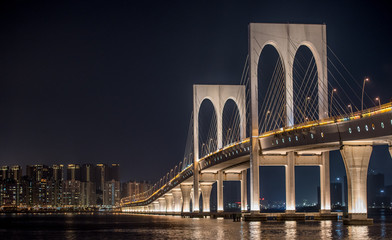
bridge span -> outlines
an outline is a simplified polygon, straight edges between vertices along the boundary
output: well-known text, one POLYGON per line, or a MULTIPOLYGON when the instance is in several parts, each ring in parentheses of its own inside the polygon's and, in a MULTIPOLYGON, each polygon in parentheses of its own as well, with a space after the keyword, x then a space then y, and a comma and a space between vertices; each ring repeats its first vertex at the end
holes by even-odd
MULTIPOLYGON (((152 189, 137 196, 126 197, 121 200, 121 211, 128 212, 178 214, 205 214, 210 212, 210 197, 213 184, 217 183, 217 213, 223 212, 223 181, 241 181, 241 210, 246 213, 245 220, 264 220, 267 216, 260 213, 260 195, 259 166, 285 166, 286 212, 282 216, 288 219, 305 218, 305 215, 296 213, 295 193, 295 166, 319 166, 320 174, 320 212, 318 216, 328 218, 337 216, 331 212, 329 151, 340 150, 346 170, 348 190, 348 215, 343 221, 348 224, 372 224, 372 219, 367 219, 367 171, 372 150, 374 145, 388 145, 392 155, 392 103, 353 112, 332 116, 333 89, 329 105, 328 92, 326 48, 326 25, 288 24, 253 24, 249 25, 249 82, 250 102, 247 102, 246 85, 193 85, 193 123, 192 128, 193 136, 191 156, 194 162, 169 173, 152 189), (284 126, 260 134, 259 128, 257 67, 261 51, 267 44, 277 48, 284 70, 282 86, 283 101, 279 107, 284 115, 279 116, 284 126), (314 56, 318 74, 317 80, 313 90, 317 93, 317 105, 314 110, 314 119, 309 121, 308 101, 310 97, 305 97, 305 107, 295 105, 293 85, 293 76, 288 73, 293 67, 294 58, 292 52, 296 52, 301 45, 307 46, 314 56), (199 112, 201 103, 206 99, 212 102, 216 115, 216 149, 210 148, 210 143, 199 146, 199 112), (229 100, 233 100, 238 108, 238 124, 239 138, 228 144, 224 144, 223 115, 225 103, 229 100), (250 198, 248 203, 247 182, 247 172, 250 168, 250 198), (299 123, 295 116, 298 111, 303 115, 303 121, 299 123), (203 200, 203 207, 199 207, 200 194, 203 200), (248 137, 246 132, 248 119, 250 123, 248 137), (208 151, 203 153, 203 147, 208 145, 208 151), (251 109, 248 118, 246 109, 251 109)), ((264 119, 269 118, 270 110, 265 113, 264 119)))

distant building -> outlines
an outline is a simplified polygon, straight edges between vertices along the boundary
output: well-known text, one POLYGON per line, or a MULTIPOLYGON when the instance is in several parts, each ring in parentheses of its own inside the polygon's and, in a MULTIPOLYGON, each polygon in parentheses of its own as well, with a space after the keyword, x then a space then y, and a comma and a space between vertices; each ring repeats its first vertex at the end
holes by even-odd
POLYGON ((8 178, 9 178, 9 167, 7 166, 2 166, 0 169, 0 180, 4 180, 8 178))
POLYGON ((79 207, 81 204, 81 199, 80 195, 81 191, 81 182, 77 180, 67 180, 66 182, 65 180, 63 195, 63 206, 68 207, 79 207))
POLYGON ((113 179, 114 180, 108 181, 104 184, 106 185, 105 188, 103 201, 103 205, 119 206, 121 198, 120 187, 120 182, 113 179))
POLYGON ((78 164, 68 164, 67 169, 67 180, 72 180, 81 181, 81 172, 80 165, 78 164))
POLYGON ((331 183, 330 186, 331 203, 331 207, 339 207, 343 206, 342 188, 342 183, 338 182, 339 183, 331 183))

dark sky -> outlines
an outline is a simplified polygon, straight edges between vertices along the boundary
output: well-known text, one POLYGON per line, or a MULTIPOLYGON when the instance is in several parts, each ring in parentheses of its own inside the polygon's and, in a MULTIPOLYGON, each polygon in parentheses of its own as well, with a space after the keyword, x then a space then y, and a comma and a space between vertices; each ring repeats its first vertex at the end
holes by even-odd
MULTIPOLYGON (((392 21, 391 8, 387 1, 228 1, 147 1, 135 3, 127 1, 16 1, 5 0, 0 2, 0 165, 6 165, 86 163, 121 163, 122 180, 143 179, 156 180, 182 159, 192 105, 192 84, 238 84, 247 52, 247 27, 249 22, 312 23, 327 23, 327 43, 359 82, 365 76, 370 76, 372 81, 367 90, 369 95, 380 96, 384 103, 390 98, 392 73, 392 21)), ((384 150, 377 161, 385 159, 373 167, 382 171, 385 163, 391 168, 391 159, 384 150)), ((387 180, 392 183, 392 175, 387 180)))

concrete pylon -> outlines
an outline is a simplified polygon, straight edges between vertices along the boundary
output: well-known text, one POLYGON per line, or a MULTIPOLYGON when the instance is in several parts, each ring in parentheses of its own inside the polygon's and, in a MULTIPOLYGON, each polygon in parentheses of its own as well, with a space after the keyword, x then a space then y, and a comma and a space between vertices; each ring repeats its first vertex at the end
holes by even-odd
POLYGON ((246 212, 247 210, 247 170, 243 170, 241 173, 241 210, 242 212, 246 212))
POLYGON ((182 184, 180 185, 182 196, 183 202, 183 206, 182 211, 185 213, 189 213, 190 211, 190 203, 191 195, 192 185, 190 184, 182 184))
POLYGON ((287 155, 287 164, 285 167, 285 174, 286 202, 286 212, 289 213, 294 213, 296 209, 295 202, 295 159, 294 152, 288 152, 287 155))
POLYGON ((344 145, 340 151, 343 158, 346 170, 347 179, 348 197, 348 218, 344 219, 344 224, 357 224, 361 225, 366 224, 372 224, 372 219, 367 219, 367 174, 369 162, 372 151, 372 145, 344 145))
POLYGON ((209 183, 204 182, 203 184, 202 182, 200 186, 203 199, 203 212, 210 212, 210 199, 213 182, 209 183))
POLYGON ((222 171, 218 171, 217 174, 217 210, 218 212, 222 212, 224 211, 223 196, 223 173, 222 171))
POLYGON ((181 213, 182 204, 182 200, 181 196, 182 194, 181 189, 173 189, 172 192, 173 197, 174 201, 174 207, 173 212, 176 213, 181 213))
POLYGON ((320 176, 320 204, 321 204, 320 208, 320 212, 323 213, 329 213, 331 210, 330 186, 330 173, 329 156, 329 152, 323 152, 321 155, 320 176))
POLYGON ((165 197, 160 197, 162 198, 158 198, 159 206, 159 212, 162 213, 166 213, 166 202, 165 197))
POLYGON ((174 199, 172 194, 171 193, 167 193, 165 194, 166 208, 166 212, 168 213, 172 213, 173 211, 173 204, 174 200, 173 202, 174 199))
POLYGON ((222 120, 224 107, 227 101, 230 99, 234 101, 238 107, 240 120, 239 128, 240 132, 240 138, 243 139, 246 137, 246 99, 245 86, 241 85, 193 85, 193 111, 194 115, 193 120, 194 144, 194 170, 193 168, 194 176, 194 180, 193 185, 196 190, 193 194, 193 212, 199 212, 199 168, 198 164, 199 158, 199 111, 202 103, 206 98, 213 104, 216 115, 217 143, 217 149, 213 149, 216 150, 222 148, 223 144, 222 138, 223 134, 222 133, 223 129, 222 120))

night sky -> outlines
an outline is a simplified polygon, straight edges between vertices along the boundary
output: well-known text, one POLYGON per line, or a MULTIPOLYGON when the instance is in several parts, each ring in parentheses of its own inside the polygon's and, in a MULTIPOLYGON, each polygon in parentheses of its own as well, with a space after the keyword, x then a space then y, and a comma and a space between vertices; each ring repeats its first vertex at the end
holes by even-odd
MULTIPOLYGON (((192 84, 238 84, 247 53, 248 22, 307 23, 327 23, 327 43, 359 82, 367 75, 372 79, 366 90, 371 97, 380 96, 383 103, 391 99, 392 59, 392 7, 385 1, 256 1, 147 1, 135 3, 127 1, 16 1, 5 0, 0 2, 0 165, 52 164, 83 163, 120 163, 122 180, 156 180, 182 160, 192 106, 192 84)), ((297 169, 297 193, 314 201, 319 173, 312 168, 297 169)), ((277 168, 270 171, 262 170, 262 179, 267 179, 263 190, 273 198, 284 196, 284 171, 277 168), (275 185, 267 180, 272 177, 278 181, 275 185)), ((373 153, 370 167, 385 174, 387 184, 392 184, 392 161, 385 147, 377 147, 373 153)), ((344 175, 344 167, 339 152, 331 154, 331 179, 344 175)))

